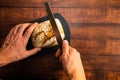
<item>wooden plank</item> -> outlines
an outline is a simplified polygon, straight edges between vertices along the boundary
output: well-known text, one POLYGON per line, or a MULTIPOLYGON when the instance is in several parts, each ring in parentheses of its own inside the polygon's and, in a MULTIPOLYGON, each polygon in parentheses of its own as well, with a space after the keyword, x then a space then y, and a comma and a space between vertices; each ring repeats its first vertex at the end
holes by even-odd
POLYGON ((115 55, 119 55, 120 53, 120 49, 119 51, 120 45, 119 47, 120 43, 120 35, 119 37, 120 33, 120 27, 118 26, 107 26, 103 25, 105 26, 83 26, 79 27, 75 26, 70 27, 71 31, 71 46, 75 47, 79 51, 83 54, 102 54, 106 55, 110 54, 115 55))
MULTIPOLYGON (((2 68, 0 68, 0 77, 7 77, 5 76, 10 77, 10 76, 13 77, 17 76, 21 77, 20 76, 32 78, 40 78, 45 79, 43 78, 52 79, 60 79, 64 80, 68 78, 68 77, 64 71, 63 70, 61 64, 57 61, 58 60, 54 58, 54 54, 52 55, 46 54, 44 55, 34 56, 26 59, 22 61, 11 64, 2 68), (48 64, 49 63, 51 64, 48 64), (61 77, 62 76, 64 77, 61 77)), ((104 79, 105 78, 109 78, 112 76, 109 76, 109 75, 105 73, 103 74, 104 71, 109 72, 109 71, 111 72, 115 72, 113 71, 119 72, 120 70, 120 56, 111 56, 95 55, 81 55, 83 64, 85 71, 93 71, 89 73, 89 75, 88 79, 89 77, 94 78, 94 77, 96 78, 100 77, 104 79), (97 76, 98 75, 100 76, 97 76)), ((112 77, 114 78, 116 77, 114 76, 112 77)), ((86 72, 87 76, 88 76, 88 75, 86 72)), ((94 80, 93 78, 92 80, 94 80)))
MULTIPOLYGON (((82 39, 84 40, 80 39, 79 40, 77 39, 71 39, 71 46, 75 48, 82 54, 87 55, 85 54, 96 55, 94 54, 99 55, 100 54, 104 55, 115 54, 115 53, 113 51, 111 54, 109 51, 109 53, 105 51, 106 46, 106 42, 102 40, 88 40, 82 39)), ((118 47, 119 47, 119 45, 115 45, 118 47)), ((116 54, 119 54, 120 52, 118 53, 116 53, 116 54)), ((112 46, 111 45, 111 47, 112 47, 112 46)), ((109 50, 109 49, 108 48, 108 50, 109 50)))
MULTIPOLYGON (((119 71, 103 71, 103 70, 100 70, 95 72, 95 71, 92 71, 92 70, 87 70, 87 71, 85 71, 86 76, 87 80, 119 80, 120 79, 120 72, 119 71)), ((60 79, 59 80, 70 80, 66 78, 56 78, 56 80, 60 79)), ((39 78, 35 78, 35 79, 44 79, 42 76, 39 75, 40 77, 39 78), (40 78, 41 77, 41 78, 40 78)), ((16 76, 14 76, 14 79, 18 79, 16 76)), ((7 78, 7 79, 12 79, 7 77, 5 79, 7 78)), ((33 79, 33 77, 31 76, 31 79, 33 79)), ((63 75, 60 76, 63 77, 63 75)), ((19 77, 20 80, 21 78, 19 77)), ((43 74, 45 74, 44 72, 43 74)), ((50 77, 49 79, 51 79, 50 77)), ((23 78, 22 78, 23 79, 23 78)), ((55 80, 55 79, 54 80, 55 80)))
MULTIPOLYGON (((69 25, 71 34, 71 38, 86 39, 101 39, 99 40, 108 38, 111 39, 120 39, 120 30, 119 32, 120 28, 119 26, 120 26, 119 22, 118 24, 114 23, 113 24, 109 23, 108 24, 100 23, 75 23, 71 24, 71 22, 69 25)), ((0 37, 5 37, 8 33, 12 27, 14 27, 17 23, 18 25, 17 21, 16 23, 1 23, 0 26, 1 26, 0 29, 0 37)))
POLYGON ((36 19, 46 16, 46 14, 45 9, 41 8, 0 8, 0 21, 2 21, 1 24, 4 23, 2 24, 7 23, 12 23, 10 22, 14 23, 12 22, 21 23, 26 22, 36 19))
MULTIPOLYGON (((22 72, 24 73, 26 72, 30 73, 28 72, 34 72, 32 73, 37 72, 38 74, 38 72, 42 73, 40 72, 45 72, 58 71, 59 73, 59 70, 63 70, 62 67, 62 65, 58 62, 53 53, 47 53, 43 55, 40 55, 40 53, 38 54, 33 56, 29 58, 25 59, 21 62, 17 62, 9 65, 0 69, 0 72, 5 70, 8 69, 6 70, 11 70, 12 72, 12 68, 14 72, 15 69, 19 69, 19 68, 23 70, 22 72), (19 67, 23 66, 23 68, 21 68, 19 67), (52 64, 49 64, 50 63, 52 64), (32 66, 33 65, 35 66, 32 66), (27 71, 24 71, 25 70, 27 71)), ((120 55, 110 55, 112 56, 108 55, 91 55, 93 56, 89 55, 81 55, 82 60, 84 68, 86 69, 84 70, 91 70, 96 71, 100 70, 111 71, 118 71, 120 70, 119 66, 120 68, 120 55)), ((0 73, 1 75, 4 73, 0 73)))
MULTIPOLYGON (((0 27, 0 38, 4 40, 6 36, 6 38, 10 30, 16 25, 18 25, 14 23, 5 23, 4 25, 3 23, 0 23, 0 25, 1 27, 0 27)), ((1 42, 0 43, 1 44, 1 42)), ((0 41, 1 41, 1 40, 0 41)))
MULTIPOLYGON (((105 26, 107 25, 101 26, 92 25, 90 26, 86 25, 85 27, 85 25, 83 26, 71 24, 70 28, 71 32, 71 46, 75 47, 79 51, 83 54, 105 54, 105 55, 109 54, 113 54, 118 55, 120 54, 120 49, 119 51, 120 45, 120 35, 119 37, 120 33, 120 27, 118 26, 105 26)), ((4 27, 0 27, 0 44, 1 46, 6 36, 12 27, 13 24, 9 25, 9 24, 4 25, 3 23, 4 27)), ((2 25, 1 23, 0 26, 2 25)))
MULTIPOLYGON (((75 47, 77 49, 81 52, 83 53, 81 54, 116 54, 116 55, 120 54, 119 47, 120 49, 120 36, 119 36, 120 34, 119 29, 120 31, 120 27, 118 26, 103 26, 105 27, 101 26, 103 27, 99 26, 83 26, 81 27, 80 25, 80 27, 77 25, 74 26, 74 24, 71 24, 70 31, 71 29, 71 46, 75 47)), ((9 31, 12 27, 13 24, 12 23, 10 27, 10 24, 9 27, 6 23, 6 26, 2 27, 0 27, 0 38, 1 36, 0 44, 2 44, 6 35, 7 35, 9 31)))
POLYGON ((80 40, 76 39, 71 39, 71 46, 72 46, 77 49, 80 53, 86 55, 86 54, 97 55, 120 55, 120 40, 113 40, 109 39, 101 40, 93 40, 79 39, 80 40))
POLYGON ((11 79, 9 78, 17 79, 15 78, 20 78, 24 79, 22 78, 38 79, 57 79, 64 80, 68 80, 68 77, 65 71, 63 70, 62 65, 55 57, 53 53, 39 54, 38 52, 38 54, 23 60, 15 63, 10 64, 4 67, 0 68, 0 78, 4 78, 11 79))
MULTIPOLYGON (((113 40, 109 39, 103 40, 93 40, 79 39, 80 40, 75 39, 71 39, 71 46, 77 49, 81 54, 85 55, 89 54, 94 55, 120 55, 120 40, 113 40)), ((0 38, 0 45, 1 47, 3 43, 5 39, 6 38, 0 38)))
MULTIPOLYGON (((119 77, 120 77, 120 72, 117 72, 117 71, 97 71, 97 72, 94 72, 94 71, 85 71, 86 72, 86 78, 87 78, 87 80, 119 80, 120 78, 119 77)), ((58 80, 59 79, 59 80, 70 80, 66 78, 57 78, 56 79, 54 78, 54 80, 58 80)), ((35 79, 44 79, 42 76, 39 75, 38 76, 40 76, 39 78, 35 78, 35 79), (41 78, 40 78, 41 77, 41 78)), ((14 79, 19 79, 18 78, 14 76, 14 79)), ((30 78, 30 75, 28 79, 30 78, 30 79, 33 79, 33 77, 30 78)), ((50 78, 48 80, 50 79, 50 80, 53 80, 53 79, 50 78)), ((63 75, 60 76, 63 77, 63 75)), ((10 80, 11 78, 9 78, 10 80)), ((42 73, 45 74, 45 73, 42 73)), ((48 73, 47 73, 48 74, 48 73)), ((32 76, 33 76, 33 75, 32 76)), ((8 79, 8 78, 7 78, 8 79)), ((23 79, 23 78, 22 78, 23 79)))
POLYGON ((7 24, 8 23, 4 24, 1 24, 0 22, 0 38, 5 38, 8 34, 11 29, 16 25, 14 24, 9 24, 11 23, 7 24))
MULTIPOLYGON (((56 13, 61 13, 69 23, 120 23, 120 9, 108 8, 109 9, 99 8, 84 8, 86 9, 82 8, 52 8, 53 12, 56 13)), ((7 23, 21 23, 30 21, 36 19, 40 18, 44 16, 46 16, 46 12, 44 8, 0 8, 0 22, 4 24, 7 23)))
POLYGON ((108 71, 100 70, 98 71, 84 71, 86 72, 86 76, 87 80, 120 80, 120 72, 118 71, 108 71))
POLYGON ((68 0, 70 1, 64 0, 28 0, 30 1, 20 0, 13 1, 7 0, 1 0, 0 2, 0 6, 3 7, 44 7, 43 1, 44 2, 49 2, 50 3, 52 7, 85 7, 83 8, 90 7, 96 7, 94 8, 99 7, 105 7, 103 8, 108 7, 115 7, 119 8, 120 7, 119 3, 120 5, 120 1, 118 0, 103 0, 105 1, 101 0, 88 0, 90 1, 86 0, 68 0))
POLYGON ((98 71, 102 70, 105 71, 120 71, 120 61, 119 63, 120 59, 120 56, 118 55, 104 55, 106 56, 102 55, 93 55, 89 54, 91 55, 81 55, 82 59, 82 62, 85 70, 89 70, 98 71))
MULTIPOLYGON (((116 39, 120 39, 120 31, 119 33, 120 27, 119 28, 120 24, 113 24, 115 23, 111 24, 106 24, 102 23, 104 24, 100 23, 99 24, 95 23, 82 23, 76 24, 78 23, 71 24, 70 22, 69 26, 71 34, 71 38, 86 39, 100 39, 100 40, 104 38, 104 39, 107 38, 116 39)), ((0 29, 0 35, 1 37, 5 37, 8 33, 12 27, 13 27, 18 23, 1 23, 0 26, 1 26, 0 29)))
POLYGON ((106 24, 107 23, 82 23, 76 24, 78 23, 74 24, 70 24, 70 26, 71 38, 82 39, 92 39, 97 40, 95 39, 99 40, 112 39, 120 40, 118 39, 120 39, 120 35, 119 37, 120 34, 120 30, 119 32, 120 28, 120 24, 118 24, 120 23, 116 24, 112 23, 114 24, 110 23, 106 24))

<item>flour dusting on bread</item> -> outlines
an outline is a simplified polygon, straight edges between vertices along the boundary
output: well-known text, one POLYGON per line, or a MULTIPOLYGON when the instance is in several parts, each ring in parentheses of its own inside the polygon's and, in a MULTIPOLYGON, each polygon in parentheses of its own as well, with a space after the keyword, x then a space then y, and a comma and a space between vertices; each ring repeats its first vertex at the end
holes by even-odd
MULTIPOLYGON (((32 42, 35 48, 36 47, 42 47, 43 48, 50 47, 58 45, 54 32, 52 28, 52 25, 51 25, 49 20, 39 23, 39 26, 35 28, 35 29, 32 34, 32 38, 31 36, 32 40, 32 42)), ((59 20, 60 19, 55 18, 55 20, 57 24, 59 31, 61 35, 62 39, 62 41, 65 37, 64 31, 61 23, 59 20)))

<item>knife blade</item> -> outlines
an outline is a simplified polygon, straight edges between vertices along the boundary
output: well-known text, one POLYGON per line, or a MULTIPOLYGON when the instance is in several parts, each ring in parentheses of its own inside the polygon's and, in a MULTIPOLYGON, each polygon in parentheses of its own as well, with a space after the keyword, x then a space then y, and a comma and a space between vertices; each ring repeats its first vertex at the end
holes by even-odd
POLYGON ((62 39, 58 28, 56 23, 55 18, 50 7, 49 3, 47 2, 43 3, 45 4, 45 6, 47 13, 49 19, 52 26, 52 28, 54 32, 55 36, 57 40, 58 45, 61 51, 62 51, 62 39))

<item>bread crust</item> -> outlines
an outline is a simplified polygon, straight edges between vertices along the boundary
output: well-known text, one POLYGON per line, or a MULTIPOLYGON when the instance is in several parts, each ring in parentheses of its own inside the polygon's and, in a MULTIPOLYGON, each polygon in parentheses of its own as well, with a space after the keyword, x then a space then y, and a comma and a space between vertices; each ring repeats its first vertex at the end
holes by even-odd
MULTIPOLYGON (((32 34, 31 39, 32 37, 32 42, 34 47, 38 47, 45 48, 54 46, 58 45, 55 35, 49 20, 39 23, 39 26, 35 28, 35 29, 32 34)), ((57 22, 58 29, 61 35, 62 39, 62 41, 65 37, 64 31, 61 23, 59 19, 55 18, 56 24, 57 22)))

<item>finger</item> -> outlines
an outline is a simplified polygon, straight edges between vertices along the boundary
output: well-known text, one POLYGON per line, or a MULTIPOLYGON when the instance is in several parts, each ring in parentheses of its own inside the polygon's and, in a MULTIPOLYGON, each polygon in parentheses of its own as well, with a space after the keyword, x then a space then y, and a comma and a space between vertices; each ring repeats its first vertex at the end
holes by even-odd
POLYGON ((60 56, 59 61, 62 62, 62 56, 60 56))
POLYGON ((38 25, 38 23, 35 23, 33 24, 28 28, 23 36, 24 38, 29 39, 30 36, 33 31, 38 25))
POLYGON ((60 55, 60 49, 58 49, 55 55, 57 59, 60 55))
POLYGON ((13 32, 12 30, 12 35, 15 35, 19 33, 18 31, 20 27, 21 29, 22 24, 20 24, 15 26, 13 32))
POLYGON ((41 48, 35 48, 33 49, 28 51, 28 55, 32 55, 37 53, 37 52, 41 51, 41 48))
POLYGON ((64 40, 62 46, 63 53, 62 54, 64 55, 69 53, 69 48, 68 41, 66 40, 64 40))
POLYGON ((69 49, 69 54, 76 53, 77 53, 77 50, 75 48, 71 47, 69 49))
POLYGON ((17 31, 19 33, 20 33, 22 36, 24 32, 26 28, 27 28, 33 23, 25 23, 17 26, 19 26, 19 27, 17 31))
POLYGON ((28 26, 29 25, 32 23, 25 23, 23 24, 19 24, 17 25, 13 28, 12 29, 10 32, 10 34, 12 34, 21 33, 21 35, 24 31, 24 28, 25 30, 28 26))
POLYGON ((7 37, 11 35, 15 29, 15 27, 13 27, 9 32, 7 36, 7 37))
POLYGON ((80 57, 80 53, 78 52, 77 53, 80 57))
POLYGON ((29 25, 31 24, 29 23, 25 23, 23 24, 19 24, 12 28, 7 37, 6 36, 6 41, 9 42, 11 41, 9 40, 13 40, 15 36, 12 35, 15 35, 20 34, 21 37, 23 35, 20 33, 23 33, 25 28, 29 25))

